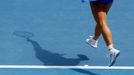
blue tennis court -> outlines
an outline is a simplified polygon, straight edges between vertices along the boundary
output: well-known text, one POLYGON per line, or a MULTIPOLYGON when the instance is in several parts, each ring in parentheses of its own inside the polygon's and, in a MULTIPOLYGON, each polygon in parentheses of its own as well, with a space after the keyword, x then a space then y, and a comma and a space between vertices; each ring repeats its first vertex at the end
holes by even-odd
MULTIPOLYGON (((95 49, 86 44, 85 40, 88 36, 92 34, 95 26, 95 22, 92 15, 89 4, 87 3, 83 3, 79 0, 52 0, 54 1, 48 0, 0 0, 0 32, 1 36, 0 37, 0 66, 4 65, 8 66, 9 65, 22 65, 20 66, 26 65, 31 66, 35 65, 40 66, 82 66, 86 65, 95 66, 107 66, 108 62, 106 57, 108 52, 107 53, 106 47, 102 38, 102 36, 99 40, 99 48, 95 49), (25 35, 21 37, 15 35, 20 35, 16 32, 25 32, 25 35), (31 38, 24 38, 29 37, 31 38)), ((134 9, 133 0, 115 0, 113 5, 109 13, 108 18, 108 22, 113 34, 114 42, 117 48, 121 49, 121 54, 115 65, 115 66, 132 67, 134 66, 133 50, 134 42, 134 29, 133 31, 134 17, 133 18, 134 9)), ((60 69, 62 68, 35 68, 37 69, 31 68, 4 68, 0 67, 0 74, 3 75, 59 75, 86 75, 114 75, 118 74, 123 75, 130 75, 134 74, 134 69, 94 69, 66 68, 60 69)))

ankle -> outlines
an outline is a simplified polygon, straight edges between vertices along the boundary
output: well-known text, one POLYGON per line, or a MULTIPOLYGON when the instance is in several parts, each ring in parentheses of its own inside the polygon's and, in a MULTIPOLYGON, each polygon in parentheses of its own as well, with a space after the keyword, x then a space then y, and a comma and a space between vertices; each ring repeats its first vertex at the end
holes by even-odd
POLYGON ((110 44, 109 46, 108 44, 108 50, 110 51, 114 49, 115 49, 113 45, 114 44, 110 44))
POLYGON ((97 41, 98 37, 97 39, 95 36, 94 34, 92 39, 96 41, 97 41))

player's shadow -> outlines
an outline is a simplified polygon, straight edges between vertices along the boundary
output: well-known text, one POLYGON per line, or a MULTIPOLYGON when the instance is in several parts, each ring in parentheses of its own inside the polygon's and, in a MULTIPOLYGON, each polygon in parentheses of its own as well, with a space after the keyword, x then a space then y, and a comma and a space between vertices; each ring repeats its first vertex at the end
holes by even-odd
MULTIPOLYGON (((80 54, 76 55, 79 57, 77 58, 67 58, 63 57, 64 54, 55 53, 48 50, 42 48, 38 43, 38 42, 35 41, 28 38, 27 37, 27 41, 31 43, 35 51, 35 54, 38 59, 42 62, 45 64, 43 65, 50 66, 74 66, 78 65, 81 61, 86 61, 90 59, 88 58, 87 57, 87 56, 80 54)), ((72 69, 72 70, 82 73, 93 75, 99 75, 97 74, 93 73, 89 71, 80 69, 72 69)))
POLYGON ((63 54, 55 53, 48 50, 42 48, 36 41, 29 39, 26 40, 31 43, 34 48, 36 57, 42 62, 43 62, 45 66, 46 65, 49 66, 47 65, 56 66, 66 66, 64 65, 68 66, 72 66, 77 65, 82 61, 85 61, 90 59, 86 57, 88 56, 86 56, 81 54, 78 54, 78 58, 68 58, 62 57, 65 55, 63 54))

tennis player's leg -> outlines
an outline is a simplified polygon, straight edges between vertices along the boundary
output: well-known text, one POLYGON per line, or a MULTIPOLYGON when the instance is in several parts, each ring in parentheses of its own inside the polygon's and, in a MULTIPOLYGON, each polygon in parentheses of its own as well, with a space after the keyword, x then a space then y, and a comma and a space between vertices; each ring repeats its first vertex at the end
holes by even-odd
POLYGON ((112 37, 112 35, 109 26, 108 28, 107 17, 107 13, 105 9, 105 5, 100 3, 92 3, 91 1, 91 9, 93 13, 94 18, 97 24, 95 31, 95 35, 96 34, 95 38, 98 38, 102 32, 102 34, 104 39, 107 46, 113 44, 112 37))
MULTIPOLYGON (((109 4, 104 7, 104 5, 103 4, 95 3, 91 4, 93 3, 89 4, 91 5, 91 9, 94 17, 97 22, 97 16, 96 18, 95 15, 96 11, 93 10, 97 10, 98 10, 98 9, 100 7, 101 7, 101 9, 99 9, 101 11, 101 10, 105 11, 103 12, 106 13, 106 16, 112 4, 109 4), (98 8, 96 7, 99 6, 99 7, 98 8), (95 8, 96 8, 96 9, 95 9, 95 8)), ((93 39, 95 40, 99 40, 98 39, 102 32, 101 33, 101 29, 99 24, 98 21, 96 25, 93 39)), ((111 39, 112 39, 112 38, 111 37, 111 39)))
MULTIPOLYGON (((101 30, 97 22, 93 36, 90 36, 90 37, 86 39, 86 42, 92 46, 92 47, 97 48, 98 44, 98 39, 101 34, 101 30)), ((108 4, 110 5, 107 5, 107 8, 106 6, 104 10, 106 13, 107 14, 112 4, 108 4)), ((95 15, 94 13, 96 12, 92 11, 92 14, 95 15)), ((92 4, 89 5, 91 5, 91 9, 93 9, 92 6, 92 4)), ((103 6, 102 5, 102 7, 103 7, 103 6)))
MULTIPOLYGON (((94 30, 94 35, 93 39, 95 40, 99 40, 98 39, 101 34, 101 30, 98 24, 96 24, 95 31, 94 30)), ((106 13, 107 15, 109 10, 110 9, 112 4, 110 4, 106 6, 104 10, 106 13)), ((93 13, 92 11, 93 15, 95 14, 93 13)))
POLYGON ((120 51, 114 48, 113 45, 112 34, 110 28, 108 27, 107 18, 107 11, 106 13, 107 9, 110 10, 108 9, 112 6, 111 5, 107 5, 99 3, 91 3, 91 7, 93 14, 98 26, 97 26, 99 30, 96 30, 97 35, 95 36, 98 37, 99 37, 102 32, 102 34, 104 39, 107 46, 108 46, 108 50, 110 51, 111 55, 110 59, 111 57, 110 61, 111 59, 110 63, 110 67, 111 66, 115 63, 117 57, 119 56, 120 52, 120 51))

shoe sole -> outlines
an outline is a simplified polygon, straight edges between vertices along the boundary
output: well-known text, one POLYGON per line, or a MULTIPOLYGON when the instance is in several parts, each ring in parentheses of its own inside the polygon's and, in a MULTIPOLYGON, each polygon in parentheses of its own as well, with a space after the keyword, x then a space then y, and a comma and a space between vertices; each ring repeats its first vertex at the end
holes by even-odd
POLYGON ((116 61, 117 57, 118 58, 120 54, 120 51, 115 57, 114 59, 109 66, 110 67, 114 65, 116 61))

